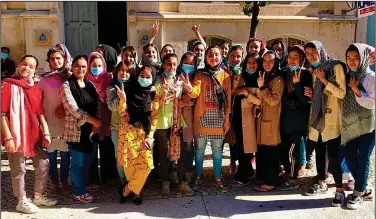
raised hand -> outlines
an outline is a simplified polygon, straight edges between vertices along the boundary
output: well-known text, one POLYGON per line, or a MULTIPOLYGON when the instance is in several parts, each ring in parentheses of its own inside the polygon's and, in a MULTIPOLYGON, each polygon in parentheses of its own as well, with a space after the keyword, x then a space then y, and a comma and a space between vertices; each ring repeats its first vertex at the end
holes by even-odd
POLYGON ((192 92, 192 86, 189 79, 189 74, 187 73, 185 73, 185 77, 183 72, 180 76, 180 79, 183 81, 184 87, 185 90, 190 93, 192 92))
POLYGON ((123 86, 121 87, 123 88, 119 88, 116 84, 115 87, 117 90, 117 94, 120 99, 124 101, 126 100, 126 97, 123 86))
POLYGON ((301 70, 301 68, 298 73, 296 70, 293 76, 293 83, 295 84, 300 82, 301 70))
POLYGON ((191 28, 194 33, 200 32, 199 31, 200 23, 199 25, 195 25, 191 28))
POLYGON ((261 72, 259 72, 259 78, 257 79, 258 87, 260 88, 264 86, 265 84, 265 73, 264 71, 261 75, 261 72))
POLYGON ((150 26, 152 34, 152 36, 156 36, 158 32, 159 28, 159 22, 158 21, 154 21, 156 22, 154 23, 150 26))

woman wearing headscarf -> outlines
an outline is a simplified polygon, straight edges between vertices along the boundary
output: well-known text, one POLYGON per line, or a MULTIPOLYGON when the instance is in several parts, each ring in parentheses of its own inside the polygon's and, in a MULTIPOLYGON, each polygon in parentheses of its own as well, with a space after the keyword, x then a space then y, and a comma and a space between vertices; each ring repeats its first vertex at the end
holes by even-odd
POLYGON ((341 141, 342 111, 342 103, 346 93, 346 81, 344 72, 346 68, 342 62, 332 58, 328 55, 320 41, 309 41, 304 47, 306 56, 311 66, 309 70, 313 73, 313 89, 306 88, 305 94, 312 98, 311 111, 308 132, 308 139, 307 144, 316 150, 316 164, 318 176, 318 183, 313 185, 306 193, 306 195, 316 195, 321 193, 325 193, 328 189, 325 179, 325 172, 326 166, 325 162, 326 154, 328 154, 329 164, 332 168, 332 172, 336 185, 336 190, 335 197, 332 202, 332 206, 340 206, 344 203, 345 195, 342 184, 342 174, 341 165, 339 157, 339 149, 341 141))
POLYGON ((60 98, 56 98, 59 94, 59 90, 62 84, 69 78, 72 73, 71 71, 72 57, 64 44, 58 44, 55 46, 50 48, 47 54, 47 62, 49 63, 49 67, 51 71, 41 74, 38 85, 41 89, 43 94, 43 102, 45 109, 46 120, 47 120, 50 127, 50 132, 52 140, 51 144, 48 148, 49 161, 50 163, 49 174, 51 179, 52 185, 50 192, 50 196, 56 196, 59 190, 59 177, 62 184, 64 191, 68 191, 71 189, 68 183, 69 170, 70 166, 70 158, 68 146, 62 138, 64 130, 64 107, 60 98), (57 152, 60 151, 60 178, 59 176, 57 166, 57 152))
POLYGON ((1 91, 2 92, 1 105, 1 126, 2 130, 1 141, 5 148, 8 158, 11 171, 13 192, 14 196, 18 198, 18 204, 15 210, 29 214, 39 212, 38 206, 42 205, 47 206, 57 205, 57 201, 48 197, 43 195, 48 183, 48 171, 49 165, 47 152, 41 147, 47 147, 51 142, 50 135, 45 116, 42 97, 42 93, 39 87, 34 84, 33 77, 38 66, 38 61, 33 55, 25 55, 21 60, 15 73, 9 78, 3 79, 1 91), (32 158, 35 172, 34 198, 33 202, 26 198, 25 183, 26 164, 25 162, 27 157, 32 158))
POLYGON ((287 55, 287 66, 282 73, 285 81, 285 85, 282 100, 281 127, 281 136, 280 159, 289 178, 288 182, 285 182, 278 186, 278 189, 285 190, 295 189, 299 188, 297 181, 298 174, 301 166, 300 155, 301 148, 300 146, 302 138, 306 136, 308 124, 310 107, 309 101, 310 101, 308 97, 304 95, 304 88, 307 87, 312 88, 312 77, 308 70, 303 67, 304 59, 305 61, 304 48, 301 46, 296 45, 292 47, 287 55))
POLYGON ((244 185, 249 183, 249 178, 253 176, 254 172, 252 167, 251 162, 257 149, 256 134, 256 118, 253 114, 253 106, 262 104, 261 103, 260 91, 257 84, 257 79, 262 65, 262 61, 258 54, 254 52, 247 55, 243 62, 241 76, 240 80, 233 95, 232 118, 232 127, 236 136, 236 143, 234 146, 236 156, 239 162, 238 170, 235 175, 234 181, 232 185, 236 186, 239 185, 244 185))
MULTIPOLYGON (((101 181, 105 182, 109 179, 113 179, 118 177, 116 166, 115 154, 114 149, 113 143, 111 139, 110 125, 111 117, 111 112, 108 107, 106 100, 106 91, 109 85, 111 84, 113 76, 111 72, 106 71, 107 67, 104 57, 100 54, 96 52, 92 52, 88 58, 88 67, 86 76, 89 81, 93 83, 100 98, 99 104, 101 115, 101 119, 103 123, 99 133, 99 142, 101 174, 101 181)), ((98 186, 95 186, 97 179, 98 170, 97 159, 94 159, 92 167, 91 184, 93 185, 89 186, 90 191, 95 191, 99 189, 98 186)))
POLYGON ((261 114, 257 119, 257 142, 258 146, 256 156, 256 169, 257 167, 256 175, 257 179, 261 185, 255 189, 260 192, 267 192, 275 189, 279 181, 279 158, 278 154, 279 144, 281 143, 280 132, 280 116, 282 104, 282 98, 284 86, 284 81, 279 70, 279 59, 276 53, 272 51, 267 51, 263 57, 263 67, 264 71, 263 73, 259 72, 259 76, 257 82, 260 92, 261 102, 260 106, 254 105, 254 115, 261 114))
POLYGON ((102 55, 103 56, 106 63, 106 71, 111 73, 116 66, 118 62, 117 54, 116 49, 108 45, 104 44, 99 44, 96 50, 96 51, 102 55))
MULTIPOLYGON (((284 42, 280 40, 275 40, 271 45, 271 50, 275 51, 279 56, 280 60, 280 69, 283 70, 287 67, 288 63, 287 61, 288 53, 288 45, 284 42)), ((304 60, 303 61, 304 63, 304 60)))
POLYGON ((250 38, 247 43, 246 48, 247 54, 254 52, 258 53, 261 58, 265 52, 266 48, 265 44, 262 39, 258 38, 250 38))
POLYGON ((214 174, 217 188, 221 192, 228 192, 228 187, 223 180, 221 174, 223 150, 223 143, 225 135, 230 127, 231 97, 231 78, 229 73, 222 68, 222 57, 219 46, 210 46, 205 53, 205 68, 196 72, 193 88, 189 89, 187 87, 189 98, 197 98, 197 100, 194 111, 194 127, 196 150, 196 171, 197 177, 194 185, 196 189, 202 182, 204 154, 207 143, 210 142, 213 152, 214 174), (201 89, 193 89, 197 87, 201 89))
POLYGON ((151 66, 145 65, 140 69, 138 69, 136 76, 131 77, 129 84, 129 90, 133 91, 126 94, 120 87, 115 88, 119 91, 119 97, 120 101, 118 110, 121 118, 119 126, 119 137, 117 155, 117 160, 118 164, 123 166, 124 171, 128 184, 124 187, 120 203, 123 203, 130 194, 134 194, 133 202, 139 206, 142 202, 140 195, 142 189, 151 170, 154 169, 152 151, 154 140, 153 136, 156 129, 159 104, 159 100, 156 97, 154 85, 156 78, 156 69, 151 66))
POLYGON ((366 192, 367 182, 369 174, 370 157, 374 148, 375 138, 374 109, 375 111, 375 73, 368 68, 369 64, 369 53, 365 44, 355 43, 350 45, 346 52, 347 66, 349 70, 346 76, 347 88, 347 92, 343 104, 342 120, 341 143, 345 145, 345 156, 346 162, 351 171, 355 179, 355 184, 354 191, 347 201, 347 207, 351 209, 358 209, 363 201, 363 197, 366 192))

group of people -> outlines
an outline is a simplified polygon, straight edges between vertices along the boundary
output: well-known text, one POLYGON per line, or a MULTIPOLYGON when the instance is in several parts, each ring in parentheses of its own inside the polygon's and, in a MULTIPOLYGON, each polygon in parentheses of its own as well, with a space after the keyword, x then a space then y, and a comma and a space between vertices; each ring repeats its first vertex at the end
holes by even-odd
POLYGON ((16 210, 26 213, 35 213, 40 209, 36 206, 52 206, 57 204, 56 197, 61 190, 67 191, 71 189, 68 180, 69 172, 75 200, 85 203, 94 201, 90 193, 100 190, 99 183, 119 177, 121 182, 120 203, 130 199, 137 205, 143 203, 140 194, 150 172, 161 182, 161 195, 170 195, 171 172, 176 172, 179 191, 191 197, 202 183, 204 155, 207 144, 211 146, 214 170, 215 184, 220 192, 227 192, 230 188, 222 176, 222 162, 224 143, 230 144, 231 172, 235 175, 231 186, 245 186, 255 177, 258 192, 298 189, 299 185, 297 179, 306 162, 308 167, 314 149, 316 153, 317 181, 305 194, 310 196, 324 193, 329 189, 325 181, 328 170, 333 174, 336 186, 336 192, 332 204, 337 207, 346 204, 348 208, 357 209, 365 199, 372 199, 372 190, 366 188, 369 173, 370 157, 374 147, 375 74, 368 66, 374 63, 374 49, 366 44, 354 43, 345 48, 346 60, 342 62, 329 56, 320 41, 310 41, 303 46, 297 45, 290 46, 278 39, 267 49, 262 39, 250 38, 246 46, 224 44, 208 47, 200 34, 198 25, 192 28, 198 39, 189 51, 178 57, 173 46, 167 43, 159 50, 152 42, 158 32, 158 22, 151 27, 153 36, 143 48, 140 60, 134 47, 128 46, 117 52, 113 47, 101 44, 91 54, 72 57, 64 44, 58 44, 48 50, 46 72, 36 74, 39 63, 34 55, 25 55, 20 61, 13 75, 2 80, 2 104, 1 108, 2 142, 7 152, 11 172, 13 192, 19 201, 16 210), (35 171, 35 192, 33 200, 27 199, 25 189, 25 158, 32 158, 35 171), (355 182, 353 194, 346 198, 343 186, 343 164, 347 165, 355 182), (49 177, 53 183, 48 196, 44 194, 49 177), (57 155, 60 151, 60 175, 57 166, 57 155), (100 178, 98 167, 98 147, 100 155, 100 178))

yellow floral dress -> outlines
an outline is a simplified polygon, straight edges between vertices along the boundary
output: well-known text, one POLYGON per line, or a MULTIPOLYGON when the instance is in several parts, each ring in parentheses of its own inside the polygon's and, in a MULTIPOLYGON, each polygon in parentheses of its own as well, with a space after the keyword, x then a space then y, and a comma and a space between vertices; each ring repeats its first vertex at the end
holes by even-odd
MULTIPOLYGON (((145 133, 143 129, 132 126, 129 122, 130 119, 126 105, 126 103, 122 100, 120 100, 119 107, 119 112, 121 119, 120 118, 119 131, 118 145, 117 152, 117 160, 118 164, 123 166, 124 168, 128 167, 132 167, 136 170, 150 170, 154 168, 153 163, 153 152, 145 146, 144 142, 145 138, 145 133)), ((158 112, 159 106, 158 98, 156 97, 151 105, 152 109, 151 120, 151 130, 148 136, 152 138, 156 129, 158 112)))

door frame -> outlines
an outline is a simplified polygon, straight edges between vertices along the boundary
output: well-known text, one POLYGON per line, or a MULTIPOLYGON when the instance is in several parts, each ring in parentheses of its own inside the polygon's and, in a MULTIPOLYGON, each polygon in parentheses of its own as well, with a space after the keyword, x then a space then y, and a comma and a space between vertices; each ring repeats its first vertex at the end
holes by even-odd
POLYGON ((59 1, 58 4, 57 12, 58 22, 60 34, 60 43, 64 44, 64 45, 66 44, 65 31, 65 25, 64 8, 64 3, 63 1, 59 1))

